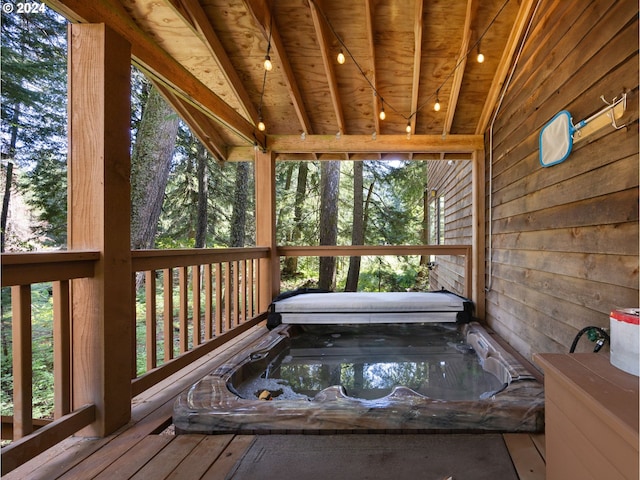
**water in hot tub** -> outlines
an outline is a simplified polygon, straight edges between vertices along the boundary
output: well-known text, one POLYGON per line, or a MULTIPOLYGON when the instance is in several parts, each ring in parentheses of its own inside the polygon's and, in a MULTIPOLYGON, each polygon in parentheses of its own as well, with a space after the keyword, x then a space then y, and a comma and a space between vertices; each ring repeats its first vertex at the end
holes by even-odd
POLYGON ((422 395, 439 400, 475 400, 489 397, 502 388, 502 383, 492 374, 483 370, 479 358, 455 325, 441 324, 400 324, 396 325, 338 326, 306 326, 305 332, 292 338, 290 347, 273 360, 261 375, 233 387, 242 398, 258 398, 266 389, 273 400, 298 398, 311 400, 321 390, 334 385, 342 386, 350 397, 365 399, 377 399, 390 394, 395 386, 405 386, 422 395))

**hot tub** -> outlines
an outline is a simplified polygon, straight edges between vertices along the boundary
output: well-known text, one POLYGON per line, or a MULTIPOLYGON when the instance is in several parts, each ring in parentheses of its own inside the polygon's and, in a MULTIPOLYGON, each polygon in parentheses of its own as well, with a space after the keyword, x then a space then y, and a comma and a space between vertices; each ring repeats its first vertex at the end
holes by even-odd
POLYGON ((409 324, 317 325, 281 324, 269 331, 242 352, 195 384, 178 398, 174 408, 173 421, 177 433, 357 433, 376 432, 399 433, 464 432, 534 432, 543 430, 544 408, 543 386, 514 357, 502 349, 478 323, 413 323, 409 324), (483 377, 467 392, 460 392, 456 385, 467 377, 483 377), (314 380, 311 373, 324 370, 323 382, 314 380), (414 381, 417 370, 423 373, 422 380, 414 381), (432 339, 440 337, 442 345, 434 344, 432 339), (305 340, 305 335, 316 339, 312 342, 305 340), (399 377, 401 384, 388 377, 399 377), (292 367, 283 375, 286 365, 292 367), (452 341, 451 333, 459 336, 452 341))

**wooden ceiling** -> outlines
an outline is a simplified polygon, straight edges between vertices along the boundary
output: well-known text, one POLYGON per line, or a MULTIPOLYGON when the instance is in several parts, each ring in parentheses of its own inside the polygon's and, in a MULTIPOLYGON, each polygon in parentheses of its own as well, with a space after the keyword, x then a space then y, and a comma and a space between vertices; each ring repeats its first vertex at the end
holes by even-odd
POLYGON ((482 140, 530 13, 532 0, 91 0, 49 0, 49 4, 73 21, 105 23, 131 41, 133 62, 147 73, 213 154, 221 161, 253 158, 252 150, 255 145, 276 151, 280 158, 469 158, 468 153, 483 147, 482 140), (262 64, 268 49, 274 68, 266 74, 262 64), (347 61, 340 66, 335 58, 342 49, 347 61), (486 59, 482 64, 476 61, 478 44, 486 59), (263 133, 256 127, 261 116, 267 128, 263 133), (387 118, 379 120, 379 113, 383 105, 387 118), (433 108, 436 98, 442 106, 438 113, 433 108), (408 122, 411 126, 411 136, 405 132, 408 122))

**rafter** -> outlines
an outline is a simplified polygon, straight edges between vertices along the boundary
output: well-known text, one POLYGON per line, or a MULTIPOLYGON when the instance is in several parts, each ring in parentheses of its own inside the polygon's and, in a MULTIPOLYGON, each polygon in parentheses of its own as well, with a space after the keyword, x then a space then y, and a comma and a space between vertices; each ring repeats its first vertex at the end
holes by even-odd
POLYGON ((218 37, 198 0, 165 0, 175 6, 177 12, 194 28, 196 33, 202 40, 210 52, 214 60, 218 65, 228 85, 232 89, 240 104, 246 116, 252 119, 253 123, 257 125, 259 115, 257 110, 253 103, 228 55, 218 37))
POLYGON ((310 121, 303 102, 301 93, 283 44, 279 32, 271 18, 271 13, 265 0, 245 0, 245 4, 247 8, 252 15, 262 31, 266 40, 271 32, 271 48, 274 55, 281 66, 286 86, 294 108, 303 132, 309 135, 313 133, 310 121))
POLYGON ((342 104, 338 94, 338 90, 333 61, 327 41, 326 22, 323 16, 322 12, 320 12, 315 0, 310 0, 309 5, 313 21, 314 27, 320 48, 330 93, 332 103, 338 126, 338 131, 342 134, 346 133, 342 104))
POLYGON ((456 110, 466 66, 468 49, 472 33, 471 28, 477 7, 477 0, 468 0, 467 3, 465 22, 460 50, 456 64, 457 66, 453 76, 451 90, 447 107, 443 129, 443 134, 446 135, 450 133, 456 110))
POLYGON ((264 144, 266 137, 251 123, 214 93, 159 46, 133 21, 120 2, 113 0, 94 0, 90 2, 83 0, 47 0, 51 6, 73 22, 104 23, 124 38, 131 44, 133 61, 139 68, 189 103, 231 130, 249 143, 264 144))
POLYGON ((216 132, 209 118, 193 106, 185 102, 164 85, 154 82, 154 84, 165 99, 190 127, 192 132, 215 158, 221 162, 227 161, 226 148, 222 139, 216 132))
POLYGON ((373 11, 372 0, 366 0, 365 5, 365 17, 367 36, 368 50, 369 56, 371 59, 371 70, 370 81, 373 86, 372 93, 373 115, 376 134, 380 135, 380 125, 379 112, 381 104, 381 99, 378 98, 377 89, 378 89, 376 77, 376 54, 374 40, 373 11))
POLYGON ((530 15, 534 0, 522 0, 515 20, 497 69, 484 105, 476 130, 476 134, 481 134, 487 129, 490 117, 494 109, 508 72, 512 64, 517 47, 530 15))
MULTIPOLYGON (((414 54, 413 69, 412 88, 410 112, 413 113, 417 111, 418 103, 422 57, 422 41, 423 23, 422 19, 423 15, 423 0, 415 0, 414 11, 414 54)), ((416 121, 417 115, 412 115, 410 119, 411 131, 415 133, 416 131, 416 121)))

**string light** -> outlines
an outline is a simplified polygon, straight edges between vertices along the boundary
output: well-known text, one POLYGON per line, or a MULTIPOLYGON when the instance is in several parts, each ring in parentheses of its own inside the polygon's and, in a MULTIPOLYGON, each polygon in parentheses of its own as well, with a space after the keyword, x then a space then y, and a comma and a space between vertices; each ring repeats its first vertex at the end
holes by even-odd
POLYGON ((261 131, 265 131, 266 127, 266 126, 263 121, 262 117, 260 116, 258 124, 258 129, 261 131))
POLYGON ((480 40, 478 40, 477 47, 477 62, 479 63, 483 63, 485 59, 485 56, 481 53, 480 44, 480 40))
POLYGON ((273 67, 270 56, 267 54, 265 57, 264 63, 263 65, 265 70, 268 71, 272 71, 273 67))
MULTIPOLYGON (((477 46, 477 58, 478 63, 483 63, 485 58, 480 49, 480 42, 484 36, 494 24, 505 8, 509 4, 509 0, 505 0, 479 37, 477 43, 471 46, 464 56, 460 58, 450 73, 444 79, 438 88, 435 93, 436 101, 433 107, 436 112, 441 110, 441 106, 439 100, 439 89, 453 76, 455 72, 477 46)), ((362 76, 368 83, 375 95, 379 95, 376 87, 365 73, 335 30, 332 24, 322 9, 317 4, 316 0, 310 0, 315 4, 318 11, 322 15, 333 34, 345 50, 341 49, 337 57, 338 63, 343 64, 346 59, 343 51, 346 50, 358 70, 362 76)), ((433 95, 430 95, 425 102, 417 106, 415 110, 408 117, 409 120, 405 129, 408 138, 412 130, 410 119, 429 103, 433 95)), ((384 109, 384 102, 382 102, 381 109, 379 113, 380 120, 384 120, 386 116, 384 109)), ((407 118, 391 106, 390 107, 393 111, 407 118)), ((336 135, 337 139, 340 136, 336 135)))

